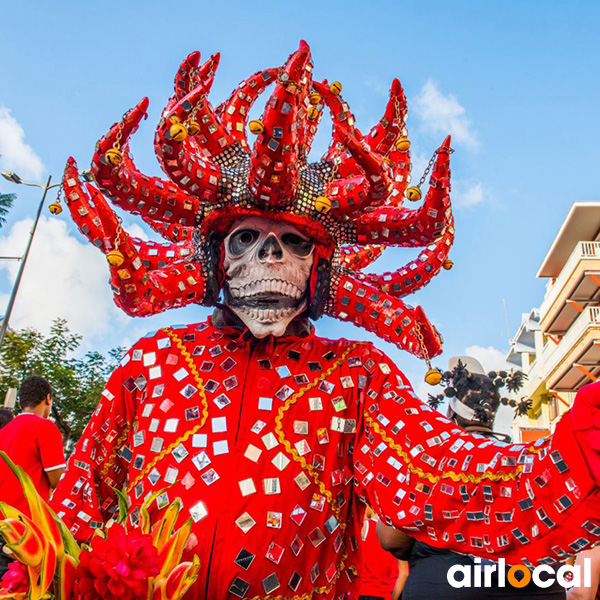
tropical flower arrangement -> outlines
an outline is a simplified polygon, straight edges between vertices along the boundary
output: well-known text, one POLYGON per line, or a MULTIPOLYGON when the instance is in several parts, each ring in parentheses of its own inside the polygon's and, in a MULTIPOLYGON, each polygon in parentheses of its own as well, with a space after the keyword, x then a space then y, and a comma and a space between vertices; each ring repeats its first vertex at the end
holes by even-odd
POLYGON ((191 518, 175 531, 175 525, 182 506, 178 498, 168 507, 160 521, 151 525, 148 508, 164 490, 152 494, 141 507, 137 526, 129 526, 127 496, 116 490, 119 502, 119 514, 101 530, 97 530, 87 545, 79 545, 66 526, 38 494, 29 476, 1 451, 0 456, 8 465, 20 481, 31 512, 30 517, 0 501, 0 535, 5 539, 5 546, 16 559, 0 582, 0 600, 181 600, 197 578, 200 564, 196 555, 192 562, 181 562, 183 552, 191 532, 191 518))

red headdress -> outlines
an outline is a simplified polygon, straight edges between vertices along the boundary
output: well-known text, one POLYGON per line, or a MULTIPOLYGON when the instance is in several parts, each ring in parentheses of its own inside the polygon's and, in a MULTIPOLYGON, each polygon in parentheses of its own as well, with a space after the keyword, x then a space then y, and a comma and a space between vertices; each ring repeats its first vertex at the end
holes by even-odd
MULTIPOLYGON (((441 338, 419 307, 411 308, 400 299, 426 285, 442 268, 452 264, 447 259, 455 234, 450 203, 449 137, 435 153, 429 189, 421 206, 413 211, 402 206, 410 175, 410 160, 405 128, 406 100, 399 81, 394 79, 384 118, 365 136, 354 127, 354 117, 340 94, 341 84, 313 81, 309 46, 303 41, 283 67, 263 70, 242 82, 229 98, 215 109, 207 100, 220 55, 216 55, 200 66, 198 52, 189 55, 176 74, 174 95, 169 101, 155 134, 156 155, 169 180, 145 176, 136 169, 127 142, 147 112, 148 100, 144 99, 98 142, 91 167, 100 190, 79 181, 75 161, 69 158, 64 177, 65 199, 80 230, 107 255, 116 303, 130 316, 146 316, 192 303, 213 304, 218 298, 220 281, 218 253, 211 250, 233 222, 251 214, 287 220, 310 235, 318 249, 311 286, 312 316, 326 314, 354 323, 418 356, 429 358, 441 352, 441 338), (392 272, 382 274, 362 273, 363 269, 380 255, 385 246, 424 247, 417 259, 392 272), (169 242, 163 245, 128 237, 103 195, 122 209, 139 215, 169 242), (325 105, 333 120, 333 141, 322 161, 308 164, 307 157, 325 105), (258 135, 252 148, 245 139, 249 111, 261 92, 272 83, 275 87, 260 119, 250 122, 250 130, 258 135)), ((421 199, 420 185, 408 189, 407 197, 421 199)))

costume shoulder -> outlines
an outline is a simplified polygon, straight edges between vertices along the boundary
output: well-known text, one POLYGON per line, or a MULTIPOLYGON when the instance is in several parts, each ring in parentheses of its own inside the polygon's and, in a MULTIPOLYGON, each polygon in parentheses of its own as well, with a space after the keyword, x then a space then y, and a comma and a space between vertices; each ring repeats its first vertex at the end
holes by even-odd
POLYGON ((126 356, 131 354, 137 350, 140 351, 148 350, 151 348, 155 350, 165 348, 171 345, 164 340, 182 339, 185 336, 191 333, 198 334, 214 329, 209 319, 207 321, 185 324, 174 324, 158 329, 150 331, 138 339, 127 352, 126 356))

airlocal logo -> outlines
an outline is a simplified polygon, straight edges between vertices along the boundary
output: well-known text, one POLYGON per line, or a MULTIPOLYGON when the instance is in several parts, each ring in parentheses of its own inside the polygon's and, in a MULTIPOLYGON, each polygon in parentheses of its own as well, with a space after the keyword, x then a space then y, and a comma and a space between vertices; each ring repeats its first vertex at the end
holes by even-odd
POLYGON ((591 587, 591 561, 588 557, 584 559, 583 569, 580 565, 573 566, 569 565, 560 566, 556 569, 548 565, 539 565, 532 570, 524 565, 507 566, 504 559, 499 559, 497 563, 486 560, 482 563, 481 558, 473 557, 475 565, 454 565, 448 570, 447 577, 448 583, 454 588, 486 587, 487 588, 506 587, 521 588, 527 585, 532 581, 538 588, 547 588, 556 582, 566 589, 574 586, 583 587, 591 587))

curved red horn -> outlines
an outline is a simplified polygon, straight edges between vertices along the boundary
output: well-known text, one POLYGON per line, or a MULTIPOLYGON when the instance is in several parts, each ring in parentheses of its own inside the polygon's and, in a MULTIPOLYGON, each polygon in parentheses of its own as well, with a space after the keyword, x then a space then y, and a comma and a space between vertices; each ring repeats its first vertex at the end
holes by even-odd
POLYGON ((348 179, 330 182, 327 194, 332 202, 331 211, 333 215, 357 215, 362 213, 364 209, 384 203, 391 189, 391 182, 388 174, 389 166, 382 158, 369 151, 349 132, 338 126, 337 132, 340 139, 344 145, 350 152, 356 163, 365 175, 348 179))
POLYGON ((201 55, 200 51, 193 51, 187 56, 181 64, 175 76, 174 83, 174 90, 176 98, 180 98, 186 95, 190 90, 190 82, 192 79, 192 74, 195 69, 197 69, 200 61, 201 55))
POLYGON ((250 110, 258 97, 262 93, 266 87, 274 82, 281 71, 280 67, 260 71, 243 81, 233 93, 228 100, 223 103, 216 109, 216 113, 221 116, 221 120, 223 124, 228 130, 231 136, 239 142, 244 148, 248 149, 248 143, 246 137, 246 127, 250 110))
POLYGON ((384 293, 367 283, 359 281, 346 274, 341 274, 333 292, 333 301, 326 313, 343 321, 350 321, 383 339, 421 358, 430 358, 442 353, 442 341, 440 335, 429 321, 420 307, 410 308, 399 299, 384 293))
POLYGON ((293 197, 295 185, 298 177, 299 163, 300 132, 296 126, 302 89, 307 87, 311 75, 307 69, 310 58, 310 51, 306 42, 301 42, 298 50, 292 54, 279 76, 275 89, 265 108, 262 123, 264 130, 257 138, 251 155, 249 180, 250 190, 258 200, 273 205, 287 204, 293 197))
POLYGON ((121 122, 114 125, 107 134, 99 141, 92 162, 92 168, 97 183, 101 190, 112 199, 115 204, 130 212, 145 215, 157 220, 191 226, 195 224, 195 216, 199 206, 198 199, 184 193, 171 183, 157 178, 144 175, 136 169, 128 154, 127 145, 130 136, 137 128, 148 107, 148 99, 143 99, 140 103, 125 115, 121 122), (114 166, 108 163, 106 156, 108 151, 114 148, 116 143, 121 147, 122 162, 114 166))
POLYGON ((398 138, 403 132, 407 114, 407 101, 402 87, 398 79, 394 79, 392 83, 389 100, 383 117, 378 124, 374 126, 368 134, 364 136, 363 140, 367 143, 372 150, 385 157, 394 146, 398 138))
POLYGON ((193 244, 193 239, 194 227, 187 227, 175 224, 165 223, 160 221, 156 221, 146 216, 142 217, 142 218, 153 230, 161 235, 165 239, 173 243, 193 244))
POLYGON ((360 275, 360 279, 367 281, 378 289, 395 297, 404 297, 413 293, 426 286, 440 271, 445 265, 454 240, 455 233, 453 223, 451 223, 436 242, 423 249, 417 258, 401 268, 394 271, 381 274, 371 273, 360 275))
POLYGON ((384 246, 369 245, 365 246, 352 245, 350 246, 344 246, 341 248, 340 265, 341 267, 350 269, 354 271, 361 271, 371 264, 380 257, 385 249, 384 246))
POLYGON ((373 211, 364 214, 355 220, 358 243, 363 244, 379 244, 401 246, 425 246, 435 241, 449 221, 450 210, 450 170, 449 166, 450 140, 449 135, 438 151, 425 201, 419 209, 413 210, 403 209, 393 205, 380 207, 373 211))
POLYGON ((73 158, 69 158, 63 177, 65 200, 73 218, 82 233, 106 255, 118 248, 124 262, 118 267, 111 267, 111 283, 116 304, 131 316, 146 316, 194 302, 201 302, 204 296, 204 278, 197 264, 181 259, 191 253, 191 248, 160 248, 156 254, 154 245, 131 237, 119 227, 119 221, 100 192, 90 184, 82 185, 78 177, 77 166, 73 158), (177 256, 172 259, 168 254, 171 250, 177 256))

